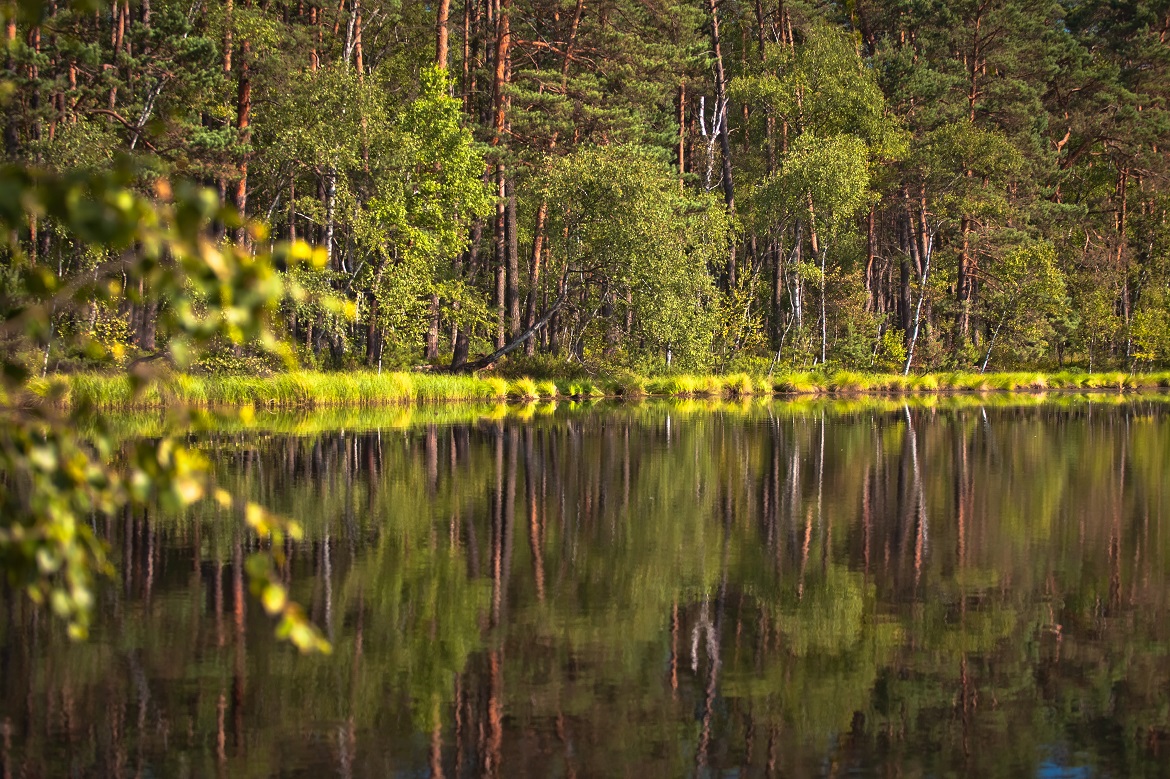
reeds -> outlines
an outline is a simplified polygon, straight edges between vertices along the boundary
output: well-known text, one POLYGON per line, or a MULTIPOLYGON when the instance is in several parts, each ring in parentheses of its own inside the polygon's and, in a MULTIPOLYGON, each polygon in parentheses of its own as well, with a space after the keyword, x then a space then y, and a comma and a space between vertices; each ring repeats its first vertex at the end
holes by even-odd
POLYGON ((130 377, 89 374, 58 376, 30 381, 28 388, 33 394, 66 405, 87 405, 96 409, 144 409, 177 406, 203 407, 248 406, 271 408, 315 407, 321 408, 501 400, 510 396, 537 397, 536 386, 531 380, 519 380, 527 394, 514 395, 504 379, 454 375, 362 372, 344 373, 293 372, 265 377, 167 375, 138 388, 130 377))
POLYGON ((1069 370, 1050 374, 1027 372, 987 374, 957 372, 908 376, 839 371, 833 373, 795 372, 764 378, 745 374, 693 376, 688 374, 651 378, 628 374, 602 379, 581 378, 548 380, 423 373, 326 373, 301 371, 263 377, 166 374, 146 384, 127 376, 88 374, 62 375, 28 381, 27 392, 61 406, 86 406, 100 410, 188 407, 331 408, 464 402, 533 401, 563 398, 583 400, 611 397, 631 399, 654 397, 740 399, 777 394, 810 396, 831 395, 978 393, 1057 390, 1112 391, 1170 388, 1170 372, 1135 374, 1112 372, 1088 374, 1069 370))

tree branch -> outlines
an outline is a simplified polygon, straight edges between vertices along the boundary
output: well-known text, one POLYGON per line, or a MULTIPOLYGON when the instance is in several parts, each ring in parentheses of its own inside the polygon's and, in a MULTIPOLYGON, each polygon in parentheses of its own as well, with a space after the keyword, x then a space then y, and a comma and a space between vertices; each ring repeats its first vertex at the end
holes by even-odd
POLYGON ((565 303, 565 295, 556 299, 539 320, 509 343, 490 354, 477 360, 466 363, 461 366, 447 369, 451 372, 472 372, 488 368, 501 358, 523 345, 528 339, 532 337, 550 321, 552 317, 565 303))

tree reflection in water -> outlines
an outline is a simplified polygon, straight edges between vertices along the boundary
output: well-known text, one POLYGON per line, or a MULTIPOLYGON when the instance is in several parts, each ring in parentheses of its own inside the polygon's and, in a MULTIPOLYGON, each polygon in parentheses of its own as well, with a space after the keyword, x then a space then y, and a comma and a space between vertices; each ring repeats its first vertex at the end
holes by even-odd
POLYGON ((213 507, 183 515, 96 517, 95 524, 120 553, 119 585, 103 590, 99 628, 87 644, 69 644, 56 624, 9 596, 0 641, 3 776, 284 775, 577 776, 1044 775, 1060 770, 1133 776, 1165 776, 1170 738, 1170 408, 1160 396, 1109 403, 1066 397, 988 405, 977 399, 785 404, 684 402, 467 411, 460 421, 403 420, 401 412, 379 411, 218 433, 203 440, 225 485, 303 520, 307 538, 289 546, 284 580, 335 644, 332 658, 304 658, 271 637, 271 625, 248 604, 241 564, 253 542, 213 507))

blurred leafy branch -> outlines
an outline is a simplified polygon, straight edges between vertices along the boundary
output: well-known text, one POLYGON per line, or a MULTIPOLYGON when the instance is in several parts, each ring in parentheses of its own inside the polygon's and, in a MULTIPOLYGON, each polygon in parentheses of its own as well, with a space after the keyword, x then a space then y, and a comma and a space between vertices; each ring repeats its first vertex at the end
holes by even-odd
MULTIPOLYGON (((175 510, 209 498, 237 512, 261 541, 261 549, 246 562, 251 591, 277 623, 277 634, 304 651, 329 651, 330 646, 278 583, 284 538, 300 536, 300 525, 236 498, 211 483, 203 456, 170 436, 127 447, 114 440, 92 407, 29 391, 29 365, 14 346, 19 343, 45 343, 50 338, 54 314, 149 297, 159 302, 159 326, 170 333, 164 349, 131 362, 128 369, 139 392, 149 385, 159 359, 184 369, 213 343, 257 346, 291 363, 292 354, 272 333, 280 303, 302 301, 307 294, 285 270, 325 264, 325 253, 302 242, 268 244, 263 226, 246 224, 209 189, 149 176, 141 167, 124 159, 103 170, 71 170, 58 174, 20 163, 0 167, 0 361, 0 566, 9 585, 64 620, 72 637, 86 637, 93 615, 95 581, 113 572, 105 543, 95 535, 96 518, 153 506, 175 510), (91 270, 64 281, 25 255, 18 236, 41 219, 98 260, 91 270), (217 232, 247 228, 254 249, 215 239, 217 232)), ((123 356, 91 336, 60 334, 91 359, 115 364, 123 356)), ((5 6, 0 14, 36 15, 39 4, 23 1, 5 6)), ((188 420, 198 425, 207 415, 187 412, 188 420)))

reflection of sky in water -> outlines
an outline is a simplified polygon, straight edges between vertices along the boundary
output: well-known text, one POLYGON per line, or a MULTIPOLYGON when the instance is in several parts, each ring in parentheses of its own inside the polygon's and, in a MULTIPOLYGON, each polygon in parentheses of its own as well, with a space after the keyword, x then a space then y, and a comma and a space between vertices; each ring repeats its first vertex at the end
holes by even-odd
POLYGON ((1067 756, 1059 755, 1051 755, 1038 766, 1035 775, 1038 779, 1086 779, 1096 775, 1091 766, 1081 765, 1064 765, 1067 756))

